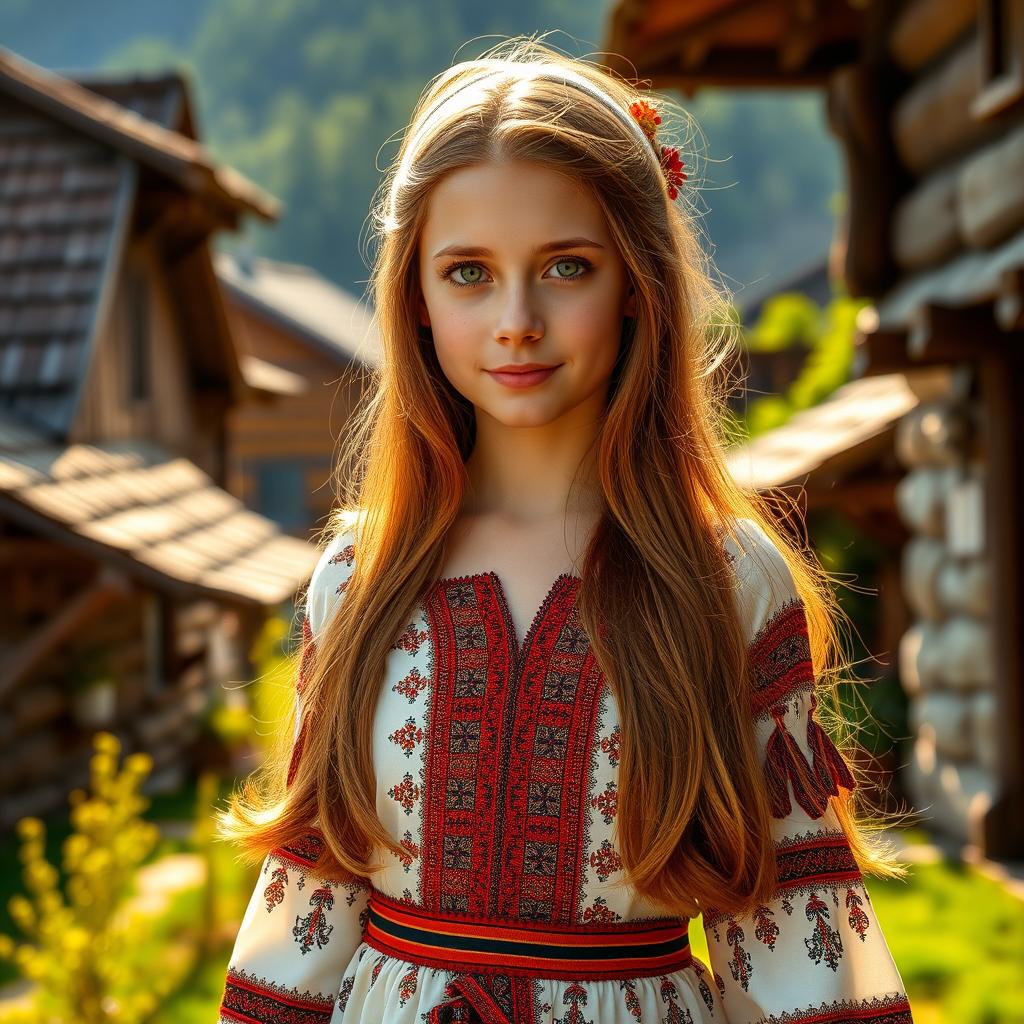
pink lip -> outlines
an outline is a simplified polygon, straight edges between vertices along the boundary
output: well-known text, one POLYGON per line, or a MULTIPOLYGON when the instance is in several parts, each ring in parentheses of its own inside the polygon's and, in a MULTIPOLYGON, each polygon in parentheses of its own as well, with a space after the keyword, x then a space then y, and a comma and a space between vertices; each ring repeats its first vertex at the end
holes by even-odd
POLYGON ((541 369, 518 372, 509 372, 487 371, 498 382, 510 388, 521 389, 533 386, 545 380, 558 368, 558 365, 541 369))

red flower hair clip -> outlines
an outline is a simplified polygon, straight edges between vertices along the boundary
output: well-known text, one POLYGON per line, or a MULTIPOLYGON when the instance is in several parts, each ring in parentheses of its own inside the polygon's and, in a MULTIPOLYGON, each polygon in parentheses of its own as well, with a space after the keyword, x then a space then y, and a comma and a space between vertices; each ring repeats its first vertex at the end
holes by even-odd
POLYGON ((641 100, 631 104, 630 112, 654 147, 659 156, 662 169, 667 181, 669 195, 674 201, 677 197, 679 188, 688 177, 683 171, 685 164, 680 158, 678 149, 674 147, 659 145, 656 138, 657 127, 662 121, 655 107, 645 101, 641 100))

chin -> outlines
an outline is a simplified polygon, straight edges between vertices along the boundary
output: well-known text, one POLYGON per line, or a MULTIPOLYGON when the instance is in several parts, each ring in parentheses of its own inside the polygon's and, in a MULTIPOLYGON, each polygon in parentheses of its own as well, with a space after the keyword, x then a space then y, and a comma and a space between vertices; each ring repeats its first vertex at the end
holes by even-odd
POLYGON ((522 407, 517 409, 505 408, 498 408, 476 405, 477 414, 483 412, 490 418, 506 427, 536 427, 545 425, 558 419, 565 410, 540 403, 530 408, 522 407))

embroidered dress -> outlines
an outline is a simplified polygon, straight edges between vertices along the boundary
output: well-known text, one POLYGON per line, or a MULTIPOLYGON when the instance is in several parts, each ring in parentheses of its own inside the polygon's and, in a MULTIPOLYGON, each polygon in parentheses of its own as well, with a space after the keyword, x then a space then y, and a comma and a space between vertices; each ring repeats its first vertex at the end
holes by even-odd
MULTIPOLYGON (((322 839, 314 827, 299 842, 268 854, 230 958, 219 1022, 442 1024, 446 1021, 483 1021, 487 1024, 745 1024, 752 1022, 909 1024, 912 1019, 904 988, 828 795, 853 785, 847 766, 815 719, 815 686, 804 612, 784 561, 756 522, 744 518, 726 544, 755 675, 756 695, 751 718, 772 790, 778 881, 774 898, 750 915, 704 914, 710 964, 689 954, 686 919, 665 917, 628 887, 611 887, 623 870, 616 843, 620 723, 614 696, 597 665, 574 607, 580 579, 568 573, 556 577, 520 646, 499 577, 493 571, 435 581, 393 645, 377 705, 374 748, 378 814, 405 853, 385 855, 388 867, 371 885, 339 882, 317 872, 322 839)), ((357 555, 352 532, 337 535, 320 558, 306 593, 302 663, 310 656, 343 595, 357 555)))

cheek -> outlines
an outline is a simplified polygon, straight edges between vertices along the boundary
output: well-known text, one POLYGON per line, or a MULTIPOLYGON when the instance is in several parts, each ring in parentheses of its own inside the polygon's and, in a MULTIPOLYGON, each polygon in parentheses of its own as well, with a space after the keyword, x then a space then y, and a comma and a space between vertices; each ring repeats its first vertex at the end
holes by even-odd
POLYGON ((448 318, 443 321, 443 327, 438 324, 433 329, 434 345, 439 364, 451 380, 456 381, 462 376, 472 373, 479 357, 478 333, 471 322, 463 318, 448 318))
POLYGON ((570 343, 576 359, 599 374, 608 372, 617 357, 622 335, 622 320, 613 304, 597 303, 581 304, 566 317, 559 333, 570 343))

